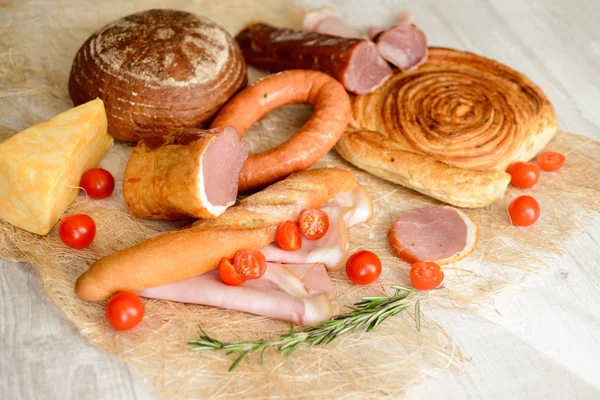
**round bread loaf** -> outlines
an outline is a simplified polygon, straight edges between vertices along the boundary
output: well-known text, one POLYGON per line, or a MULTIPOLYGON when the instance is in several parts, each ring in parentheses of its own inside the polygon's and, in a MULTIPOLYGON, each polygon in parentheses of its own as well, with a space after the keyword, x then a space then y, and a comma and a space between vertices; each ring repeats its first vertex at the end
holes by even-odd
POLYGON ((205 127, 224 103, 247 83, 246 66, 237 44, 225 30, 208 19, 190 13, 172 10, 149 10, 127 16, 103 27, 90 36, 79 50, 74 60, 69 79, 69 94, 75 106, 99 97, 104 101, 108 118, 108 132, 117 139, 136 142, 142 138, 168 135, 189 127, 205 127))

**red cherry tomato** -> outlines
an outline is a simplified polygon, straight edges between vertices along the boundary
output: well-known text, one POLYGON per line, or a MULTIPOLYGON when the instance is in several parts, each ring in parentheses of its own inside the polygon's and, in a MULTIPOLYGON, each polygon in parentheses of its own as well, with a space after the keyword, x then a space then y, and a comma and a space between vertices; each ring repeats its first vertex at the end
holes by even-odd
POLYGON ((106 317, 109 324, 115 329, 120 331, 132 329, 141 321, 144 315, 144 304, 139 296, 131 292, 119 292, 112 297, 108 302, 106 306, 106 317))
POLYGON ((552 172, 557 170, 561 168, 566 160, 565 156, 559 153, 553 152, 541 152, 537 157, 537 162, 539 166, 543 171, 552 172))
POLYGON ((419 290, 431 290, 439 287, 444 278, 444 273, 438 264, 434 262, 424 261, 420 261, 411 265, 410 274, 410 279, 414 287, 419 290))
POLYGON ((364 285, 372 283, 380 276, 382 269, 381 261, 377 255, 369 251, 364 250, 355 253, 346 261, 346 271, 348 276, 351 281, 357 284, 364 285))
POLYGON ((507 171, 511 176, 511 184, 516 187, 524 189, 533 187, 537 182, 539 180, 540 170, 538 166, 534 164, 522 162, 516 162, 509 167, 507 171))
POLYGON ((239 274, 247 280, 253 279, 257 279, 263 276, 267 267, 267 262, 265 257, 259 250, 239 250, 234 257, 234 267, 239 274))
POLYGON ((537 201, 531 196, 524 195, 516 198, 512 201, 508 208, 509 217, 513 225, 518 226, 529 226, 536 222, 540 214, 540 207, 537 201))
POLYGON ((96 232, 96 227, 92 218, 85 214, 72 214, 63 218, 60 223, 58 229, 58 233, 61 239, 67 246, 78 249, 87 247, 94 239, 96 232))
POLYGON ((276 239, 277 243, 281 249, 289 251, 296 251, 302 247, 302 238, 297 224, 292 221, 287 220, 279 225, 276 234, 276 239))
POLYGON ((101 199, 111 196, 115 186, 115 181, 112 175, 108 171, 101 168, 95 168, 87 171, 81 177, 80 185, 87 194, 90 197, 94 199, 101 199))
POLYGON ((232 262, 229 258, 223 258, 219 265, 219 275, 222 282, 228 285, 233 286, 238 286, 244 283, 246 280, 235 268, 232 262))
POLYGON ((309 239, 314 240, 322 238, 327 232, 329 228, 329 224, 328 215, 323 211, 319 209, 308 209, 310 210, 305 210, 300 214, 298 223, 300 231, 309 239))

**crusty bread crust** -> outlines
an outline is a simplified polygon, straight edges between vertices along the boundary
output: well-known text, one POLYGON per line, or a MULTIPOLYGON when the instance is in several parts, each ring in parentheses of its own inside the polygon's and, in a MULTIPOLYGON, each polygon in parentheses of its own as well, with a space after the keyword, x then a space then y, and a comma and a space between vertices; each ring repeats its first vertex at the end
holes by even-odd
POLYGON ((135 291, 189 278, 216 268, 223 257, 232 257, 239 249, 259 249, 274 241, 277 227, 282 222, 288 220, 296 221, 302 210, 320 207, 339 193, 350 190, 359 185, 350 171, 336 168, 325 168, 299 172, 245 199, 237 206, 232 207, 218 218, 198 221, 190 228, 169 232, 147 240, 137 245, 103 258, 92 265, 78 280, 75 287, 76 294, 83 300, 104 300, 119 291, 135 291))
POLYGON ((395 75, 376 91, 368 95, 354 97, 352 101, 353 122, 335 148, 343 158, 364 170, 442 201, 460 207, 483 207, 502 197, 509 181, 509 176, 503 172, 512 162, 529 160, 545 147, 557 130, 556 116, 553 107, 539 87, 523 75, 495 61, 470 53, 440 48, 430 48, 428 61, 417 70, 409 73, 395 75))
POLYGON ((176 133, 183 128, 194 127, 205 127, 227 100, 247 84, 246 65, 237 44, 227 31, 208 19, 188 12, 164 9, 152 9, 126 16, 107 25, 92 34, 83 44, 77 53, 73 62, 68 85, 69 94, 75 106, 99 97, 104 101, 108 118, 108 131, 114 138, 125 141, 136 142, 145 137, 162 136, 176 133))

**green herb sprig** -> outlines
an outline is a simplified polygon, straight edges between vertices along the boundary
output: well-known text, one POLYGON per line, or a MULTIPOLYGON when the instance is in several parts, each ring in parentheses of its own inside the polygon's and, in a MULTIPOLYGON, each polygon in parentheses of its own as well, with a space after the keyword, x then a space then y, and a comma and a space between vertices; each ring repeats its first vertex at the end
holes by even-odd
MULTIPOLYGON (((199 326, 199 339, 187 341, 189 345, 193 346, 192 351, 201 351, 205 350, 224 351, 228 354, 239 354, 228 370, 233 371, 249 353, 260 352, 261 362, 262 362, 264 351, 271 347, 285 355, 291 355, 301 344, 308 344, 310 349, 314 346, 328 344, 342 335, 362 330, 369 332, 374 329, 386 319, 399 313, 410 306, 405 300, 412 291, 400 286, 391 286, 396 291, 390 296, 375 296, 361 297, 361 300, 353 305, 350 312, 338 315, 317 326, 296 332, 292 324, 289 332, 271 340, 239 341, 224 343, 211 337, 199 326)), ((415 318, 418 331, 420 328, 420 307, 418 299, 415 305, 415 318)))

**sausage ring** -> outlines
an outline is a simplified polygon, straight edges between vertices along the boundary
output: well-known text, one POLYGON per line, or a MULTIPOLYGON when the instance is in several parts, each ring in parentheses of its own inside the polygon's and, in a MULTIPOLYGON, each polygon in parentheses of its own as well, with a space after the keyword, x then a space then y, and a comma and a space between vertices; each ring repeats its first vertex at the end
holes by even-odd
POLYGON ((239 192, 244 192, 264 187, 286 177, 294 172, 308 168, 331 150, 340 138, 349 122, 351 109, 349 98, 343 86, 333 78, 321 72, 305 70, 289 70, 268 76, 247 87, 227 103, 213 121, 211 127, 233 126, 242 138, 252 124, 273 110, 283 105, 303 103, 312 105, 314 109, 312 117, 289 139, 275 148, 249 156, 241 172, 239 180, 239 192))

